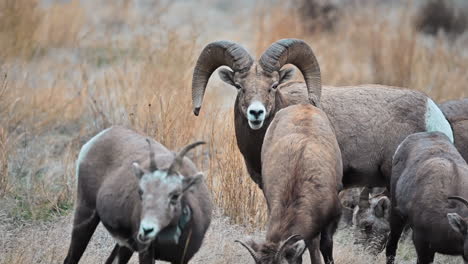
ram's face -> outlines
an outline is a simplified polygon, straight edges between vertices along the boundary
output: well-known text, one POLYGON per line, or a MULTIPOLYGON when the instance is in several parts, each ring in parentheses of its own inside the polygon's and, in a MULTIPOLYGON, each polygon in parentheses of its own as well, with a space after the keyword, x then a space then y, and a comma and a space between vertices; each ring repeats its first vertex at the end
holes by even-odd
POLYGON ((293 74, 293 69, 286 69, 270 73, 265 71, 259 66, 257 64, 253 64, 247 72, 234 72, 227 69, 221 69, 219 73, 222 80, 231 85, 237 88, 238 92, 237 101, 238 106, 246 118, 251 129, 257 130, 263 127, 264 122, 271 114, 275 107, 275 99, 279 84, 283 83, 291 78, 293 74))

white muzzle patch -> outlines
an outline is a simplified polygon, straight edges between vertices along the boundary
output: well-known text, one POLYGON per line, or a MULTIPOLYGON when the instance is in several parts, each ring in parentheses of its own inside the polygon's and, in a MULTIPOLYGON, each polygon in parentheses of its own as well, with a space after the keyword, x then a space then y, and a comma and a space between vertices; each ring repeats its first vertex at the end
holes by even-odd
POLYGON ((266 114, 266 110, 264 106, 261 102, 257 101, 253 101, 255 102, 251 103, 247 110, 247 117, 250 128, 254 130, 257 130, 261 128, 265 119, 266 114))
POLYGON ((148 219, 144 218, 140 223, 140 226, 137 238, 140 243, 147 244, 151 242, 151 241, 155 239, 160 230, 158 223, 153 219, 148 219))

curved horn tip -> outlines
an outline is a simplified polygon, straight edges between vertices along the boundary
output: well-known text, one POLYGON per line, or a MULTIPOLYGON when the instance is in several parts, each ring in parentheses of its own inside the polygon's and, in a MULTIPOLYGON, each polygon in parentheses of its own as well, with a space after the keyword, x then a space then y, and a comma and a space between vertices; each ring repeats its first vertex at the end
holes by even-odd
POLYGON ((464 198, 460 196, 449 196, 448 199, 451 200, 456 200, 462 203, 468 207, 468 201, 464 198))
POLYGON ((193 111, 193 112, 195 116, 199 116, 199 114, 201 107, 195 107, 193 111))

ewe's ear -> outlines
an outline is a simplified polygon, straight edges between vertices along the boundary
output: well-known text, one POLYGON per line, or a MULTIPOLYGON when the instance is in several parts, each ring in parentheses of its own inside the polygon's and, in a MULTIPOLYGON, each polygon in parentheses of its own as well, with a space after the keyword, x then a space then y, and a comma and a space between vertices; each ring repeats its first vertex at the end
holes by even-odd
POLYGON ((204 176, 203 173, 199 173, 195 175, 190 177, 184 177, 183 182, 183 192, 187 191, 189 189, 193 186, 198 184, 202 182, 204 176))
POLYGON ((377 203, 374 210, 377 217, 384 218, 388 218, 389 216, 391 204, 390 200, 386 197, 381 197, 377 203))
POLYGON ((468 231, 468 226, 466 222, 461 216, 456 213, 448 213, 447 215, 449 223, 454 230, 459 233, 463 235, 466 235, 468 231))
POLYGON ((300 240, 287 247, 285 247, 283 252, 281 252, 282 256, 292 260, 302 258, 302 256, 306 249, 306 245, 304 240, 300 240))
POLYGON ((234 77, 234 72, 226 68, 223 68, 218 71, 218 74, 222 81, 223 81, 233 86, 235 86, 234 77))
POLYGON ((133 162, 135 163, 132 163, 132 167, 135 175, 139 180, 141 179, 145 172, 144 171, 137 162, 133 162))
POLYGON ((285 68, 287 69, 280 70, 279 73, 279 79, 278 83, 283 83, 289 80, 294 76, 295 70, 294 68, 285 68))

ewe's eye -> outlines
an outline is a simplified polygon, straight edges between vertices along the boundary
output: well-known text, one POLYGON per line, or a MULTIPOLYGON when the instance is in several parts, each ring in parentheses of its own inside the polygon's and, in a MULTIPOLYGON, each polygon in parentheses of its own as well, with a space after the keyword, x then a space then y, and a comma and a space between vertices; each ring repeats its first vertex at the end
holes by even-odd
POLYGON ((173 205, 177 204, 178 201, 180 197, 180 194, 176 193, 177 194, 173 194, 170 199, 171 204, 173 205))
POLYGON ((274 82, 272 85, 270 90, 269 91, 270 93, 271 89, 277 89, 278 85, 278 82, 274 82))
POLYGON ((143 193, 143 192, 140 188, 138 191, 138 193, 141 200, 143 193))
POLYGON ((240 90, 243 91, 244 89, 243 90, 241 85, 242 84, 240 84, 236 82, 235 84, 234 82, 235 87, 240 90))

